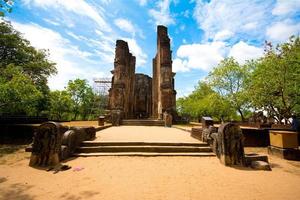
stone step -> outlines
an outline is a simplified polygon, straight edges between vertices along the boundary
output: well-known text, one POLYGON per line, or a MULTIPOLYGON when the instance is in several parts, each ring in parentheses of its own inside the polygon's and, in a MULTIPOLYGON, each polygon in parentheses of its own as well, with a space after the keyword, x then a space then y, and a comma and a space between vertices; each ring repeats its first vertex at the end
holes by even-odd
POLYGON ((76 153, 89 153, 108 152, 112 153, 127 152, 142 152, 163 153, 177 153, 204 152, 212 152, 212 149, 209 147, 203 147, 183 146, 153 146, 150 145, 146 146, 105 146, 85 147, 80 147, 76 149, 76 153))
POLYGON ((202 147, 206 147, 210 146, 206 143, 200 142, 187 143, 173 142, 172 143, 170 142, 112 142, 94 141, 85 141, 81 143, 81 146, 84 147, 103 146, 185 146, 202 147))
POLYGON ((122 120, 122 121, 121 125, 128 126, 164 126, 164 121, 162 120, 145 120, 141 119, 139 120, 122 120))
POLYGON ((174 152, 172 153, 163 153, 145 152, 116 152, 112 153, 77 153, 73 154, 73 156, 78 157, 88 157, 107 156, 136 156, 147 157, 166 156, 181 156, 198 157, 209 157, 216 156, 214 153, 210 152, 199 152, 179 153, 174 152))

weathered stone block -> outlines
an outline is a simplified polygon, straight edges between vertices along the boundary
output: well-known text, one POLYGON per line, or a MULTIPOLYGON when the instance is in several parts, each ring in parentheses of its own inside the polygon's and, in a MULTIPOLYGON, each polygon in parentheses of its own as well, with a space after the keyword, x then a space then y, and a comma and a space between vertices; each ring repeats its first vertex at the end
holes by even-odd
POLYGON ((199 140, 203 141, 202 132, 203 129, 199 127, 193 127, 191 130, 191 136, 199 140))
POLYGON ((251 164, 251 168, 256 170, 260 170, 271 171, 271 168, 268 162, 260 161, 252 161, 251 164))
POLYGON ((75 139, 76 137, 75 142, 76 146, 78 146, 84 141, 86 137, 86 133, 85 132, 82 128, 78 127, 71 127, 69 128, 75 132, 75 139))
POLYGON ((99 116, 98 119, 98 126, 104 126, 105 120, 105 116, 99 116))
POLYGON ((269 132, 270 140, 270 144, 273 146, 281 148, 298 148, 299 144, 298 143, 298 133, 293 131, 274 130, 270 130, 269 132))
POLYGON ((263 161, 268 163, 268 156, 264 155, 252 154, 246 154, 245 157, 245 162, 246 166, 251 166, 251 163, 254 161, 263 161))
POLYGON ((213 119, 210 117, 202 117, 202 121, 201 119, 202 125, 203 130, 204 128, 208 128, 209 126, 213 126, 213 119))
POLYGON ((172 125, 172 115, 166 112, 165 111, 164 116, 165 127, 171 127, 172 125))
POLYGON ((121 125, 122 117, 122 112, 119 110, 113 110, 111 115, 112 119, 112 125, 115 126, 119 126, 121 125))
POLYGON ((286 149, 273 146, 269 146, 268 149, 268 154, 276 156, 283 159, 290 160, 295 160, 300 161, 300 150, 298 149, 286 149))
POLYGON ((202 130, 202 141, 206 142, 210 144, 211 144, 213 139, 215 139, 212 136, 213 133, 217 133, 218 129, 219 128, 212 126, 210 126, 206 128, 202 128, 203 132, 202 130))
POLYGON ((63 133, 67 128, 58 123, 52 122, 46 122, 39 126, 34 135, 33 145, 32 146, 32 152, 29 165, 32 166, 49 166, 56 165, 59 163, 60 159, 60 154, 62 141, 62 137, 63 133))
MULTIPOLYGON (((63 135, 62 140, 62 145, 67 147, 68 149, 68 155, 74 153, 77 146, 78 146, 77 137, 75 131, 76 130, 70 130, 66 131, 63 135)), ((64 153, 62 154, 66 155, 64 153)), ((65 157, 67 156, 63 156, 65 157)))
POLYGON ((226 123, 220 125, 216 139, 216 145, 215 150, 217 155, 221 162, 225 165, 231 166, 234 165, 245 166, 245 158, 244 154, 243 137, 242 132, 239 126, 235 124, 231 123, 226 123))

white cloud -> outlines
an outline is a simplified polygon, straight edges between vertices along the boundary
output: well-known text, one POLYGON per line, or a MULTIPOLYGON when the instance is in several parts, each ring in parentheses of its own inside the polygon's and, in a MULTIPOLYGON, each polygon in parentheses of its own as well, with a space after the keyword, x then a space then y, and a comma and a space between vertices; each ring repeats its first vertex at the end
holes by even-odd
POLYGON ((146 64, 147 60, 147 55, 143 52, 142 48, 138 45, 135 39, 129 38, 122 38, 122 40, 126 41, 128 44, 130 52, 136 57, 136 65, 137 67, 144 66, 146 64))
POLYGON ((175 22, 170 13, 170 5, 171 1, 169 0, 161 0, 163 1, 158 1, 156 4, 156 8, 157 6, 158 10, 152 9, 149 10, 149 15, 154 19, 155 23, 155 25, 163 25, 167 26, 173 24, 175 24, 175 22))
POLYGON ((189 18, 190 14, 190 10, 186 10, 182 12, 181 11, 181 15, 185 17, 185 18, 189 18))
POLYGON ((44 21, 55 26, 59 26, 61 24, 57 22, 49 19, 43 19, 44 21))
POLYGON ((273 10, 272 9, 272 14, 275 15, 287 15, 293 14, 300 11, 300 0, 277 0, 277 1, 273 10))
POLYGON ((108 25, 104 19, 103 14, 98 11, 88 4, 86 1, 82 0, 76 0, 76 2, 77 3, 66 0, 23 0, 24 3, 29 6, 34 5, 45 9, 49 7, 56 9, 62 10, 63 9, 77 14, 81 16, 85 16, 91 19, 100 26, 104 30, 110 32, 111 30, 110 26, 108 25))
POLYGON ((187 60, 184 60, 177 58, 175 59, 174 59, 172 64, 172 68, 174 72, 186 72, 190 70, 187 65, 187 60))
POLYGON ((234 35, 231 31, 227 30, 221 30, 223 31, 219 31, 218 34, 217 32, 214 38, 215 41, 222 41, 228 39, 234 35))
POLYGON ((258 22, 250 22, 242 26, 242 29, 246 31, 248 31, 255 30, 258 25, 258 22))
POLYGON ((115 19, 114 22, 116 26, 122 30, 131 34, 134 36, 135 34, 135 28, 133 24, 129 20, 121 18, 117 18, 119 19, 115 19))
POLYGON ((205 32, 206 39, 213 38, 220 32, 224 30, 227 30, 233 33, 234 35, 239 34, 242 36, 247 35, 253 36, 257 38, 261 37, 261 36, 269 22, 272 17, 269 10, 272 5, 272 1, 258 1, 222 0, 212 0, 209 2, 204 2, 201 0, 196 0, 196 6, 194 12, 194 17, 198 24, 199 28, 203 29, 205 32), (250 32, 242 28, 240 28, 246 25, 246 28, 251 28, 255 27, 255 29, 250 32))
POLYGON ((85 40, 89 40, 88 39, 80 35, 74 34, 74 33, 70 31, 66 31, 67 34, 73 38, 79 41, 85 40))
POLYGON ((49 59, 57 64, 58 74, 54 76, 49 79, 49 86, 52 90, 55 89, 63 89, 66 85, 69 80, 80 77, 81 78, 92 80, 96 75, 103 76, 104 73, 95 69, 89 69, 89 66, 82 67, 82 65, 86 65, 92 61, 88 58, 92 55, 90 52, 81 51, 78 47, 71 44, 70 41, 64 38, 58 33, 50 29, 45 28, 40 26, 36 24, 23 24, 12 21, 12 25, 19 31, 24 34, 24 38, 30 41, 31 45, 39 49, 48 49, 50 54, 49 59))
POLYGON ((193 44, 181 45, 178 49, 176 53, 176 57, 173 61, 173 70, 176 72, 186 72, 192 69, 196 69, 203 70, 207 72, 211 70, 214 67, 218 65, 221 60, 228 56, 234 57, 240 64, 244 64, 246 60, 254 59, 259 57, 263 55, 263 49, 253 46, 241 41, 231 47, 232 46, 227 46, 226 42, 218 41, 212 41, 214 42, 209 42, 201 44, 193 44))
POLYGON ((229 52, 228 56, 231 57, 235 58, 240 64, 244 64, 246 60, 249 60, 258 58, 263 55, 263 49, 248 44, 242 41, 241 41, 234 45, 233 45, 229 52))
POLYGON ((226 46, 224 42, 210 42, 212 43, 200 44, 196 44, 182 45, 178 48, 177 53, 176 52, 177 57, 174 61, 174 70, 179 71, 188 71, 191 69, 200 69, 205 71, 209 71, 210 70, 220 62, 224 57, 226 50, 226 46))
POLYGON ((291 22, 286 21, 284 22, 278 22, 274 24, 267 28, 266 33, 266 35, 268 39, 269 40, 277 42, 286 42, 290 36, 295 35, 299 35, 300 33, 300 23, 296 24, 291 23, 291 22))
POLYGON ((140 6, 145 6, 147 4, 147 0, 137 0, 140 6))

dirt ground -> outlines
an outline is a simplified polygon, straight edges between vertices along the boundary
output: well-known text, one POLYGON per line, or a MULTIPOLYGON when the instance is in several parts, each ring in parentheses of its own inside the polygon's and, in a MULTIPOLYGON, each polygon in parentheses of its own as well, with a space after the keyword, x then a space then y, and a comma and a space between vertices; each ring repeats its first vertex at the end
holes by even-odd
POLYGON ((96 138, 97 141, 118 141, 141 142, 180 142, 187 143, 200 142, 200 141, 191 137, 189 132, 184 131, 174 128, 161 127, 153 126, 121 126, 117 127, 111 127, 98 132, 97 131, 96 138))
POLYGON ((69 122, 63 122, 62 124, 66 126, 91 126, 98 127, 98 121, 71 121, 69 122))
MULTIPOLYGON (((1 146, 0 148, 0 200, 14 199, 31 200, 55 199, 72 200, 80 199, 115 200, 128 200, 141 199, 145 200, 204 199, 220 199, 224 200, 241 199, 246 200, 250 199, 295 200, 300 199, 300 162, 286 161, 269 155, 272 171, 255 171, 248 168, 232 168, 223 166, 216 157, 102 157, 72 158, 64 163, 70 165, 72 169, 54 174, 53 172, 28 167, 30 153, 24 153, 24 146, 1 146)), ((266 154, 266 148, 246 148, 246 153, 255 152, 266 154)), ((120 128, 110 132, 111 136, 115 136, 115 131, 118 130, 119 134, 134 131, 120 128)), ((96 135, 105 138, 101 131, 96 135)), ((183 137, 182 133, 177 132, 178 137, 183 137)), ((113 140, 106 135, 106 140, 113 140)), ((144 130, 139 128, 135 130, 144 130)), ((174 129, 165 129, 169 131, 174 129)), ((150 129, 156 132, 156 129, 150 129)))

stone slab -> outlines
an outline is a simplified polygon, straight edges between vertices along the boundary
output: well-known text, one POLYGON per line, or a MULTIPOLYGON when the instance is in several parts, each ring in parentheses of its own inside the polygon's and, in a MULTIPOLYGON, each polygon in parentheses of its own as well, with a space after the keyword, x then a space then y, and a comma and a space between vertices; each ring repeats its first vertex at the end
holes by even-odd
POLYGON ((268 149, 268 154, 276 156, 283 159, 290 160, 295 160, 300 161, 300 150, 298 149, 288 149, 278 148, 280 147, 269 146, 268 149))
POLYGON ((267 155, 251 154, 246 154, 245 156, 245 160, 246 166, 250 166, 253 161, 263 161, 268 163, 268 157, 267 155))
POLYGON ((260 170, 271 171, 271 168, 268 162, 262 161, 252 161, 251 164, 251 168, 256 170, 260 170))
POLYGON ((270 130, 269 134, 270 136, 270 143, 273 147, 274 146, 281 148, 298 148, 299 144, 298 143, 298 133, 296 132, 290 131, 274 130, 270 130))

